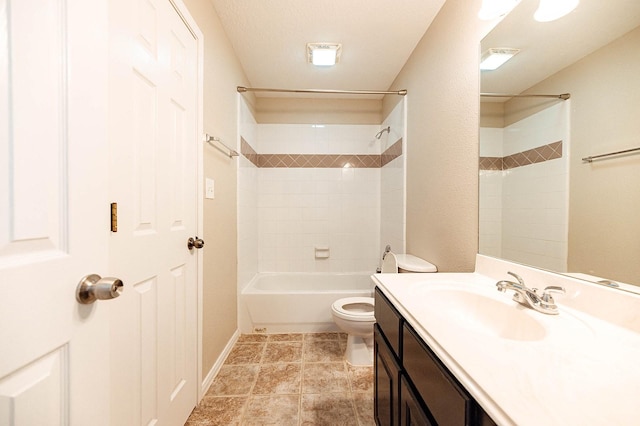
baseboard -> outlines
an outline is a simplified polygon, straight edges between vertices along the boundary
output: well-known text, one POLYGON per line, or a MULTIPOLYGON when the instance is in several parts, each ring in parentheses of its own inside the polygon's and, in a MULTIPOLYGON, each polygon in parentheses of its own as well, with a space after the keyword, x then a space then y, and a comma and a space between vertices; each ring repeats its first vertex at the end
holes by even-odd
POLYGON ((230 352, 240 336, 240 331, 237 329, 230 339, 222 352, 206 376, 201 384, 201 395, 202 397, 206 394, 210 387, 217 374, 221 368, 230 352))

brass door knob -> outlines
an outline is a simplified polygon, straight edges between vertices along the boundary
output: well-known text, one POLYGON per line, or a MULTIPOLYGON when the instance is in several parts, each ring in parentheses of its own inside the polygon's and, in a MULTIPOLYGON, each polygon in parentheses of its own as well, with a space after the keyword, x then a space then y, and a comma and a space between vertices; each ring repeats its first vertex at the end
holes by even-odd
POLYGON ((196 236, 194 240, 193 236, 188 239, 187 246, 189 250, 193 250, 194 248, 199 249, 203 248, 204 246, 204 240, 200 239, 196 236))

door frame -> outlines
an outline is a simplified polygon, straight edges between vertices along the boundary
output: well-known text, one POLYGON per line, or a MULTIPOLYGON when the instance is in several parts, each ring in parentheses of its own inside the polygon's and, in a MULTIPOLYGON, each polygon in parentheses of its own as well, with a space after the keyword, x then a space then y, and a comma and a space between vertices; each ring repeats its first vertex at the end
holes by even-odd
MULTIPOLYGON (((203 201, 204 187, 203 183, 204 177, 203 156, 204 126, 203 122, 204 104, 204 36, 188 9, 182 0, 168 0, 193 36, 197 44, 197 80, 196 133, 193 138, 196 145, 197 180, 196 193, 197 204, 196 209, 196 235, 203 236, 204 232, 203 215, 204 199, 203 201)), ((202 353, 203 349, 203 250, 196 250, 197 300, 197 383, 198 387, 196 404, 203 398, 205 391, 202 385, 203 359, 202 353)))

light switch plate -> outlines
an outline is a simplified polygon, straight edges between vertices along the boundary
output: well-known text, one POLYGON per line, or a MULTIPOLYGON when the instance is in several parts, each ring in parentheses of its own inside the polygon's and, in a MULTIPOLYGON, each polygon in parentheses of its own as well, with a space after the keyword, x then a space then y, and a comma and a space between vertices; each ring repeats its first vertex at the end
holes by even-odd
POLYGON ((205 182, 206 182, 205 194, 205 198, 208 199, 214 199, 215 195, 214 190, 214 180, 210 178, 206 178, 205 182))

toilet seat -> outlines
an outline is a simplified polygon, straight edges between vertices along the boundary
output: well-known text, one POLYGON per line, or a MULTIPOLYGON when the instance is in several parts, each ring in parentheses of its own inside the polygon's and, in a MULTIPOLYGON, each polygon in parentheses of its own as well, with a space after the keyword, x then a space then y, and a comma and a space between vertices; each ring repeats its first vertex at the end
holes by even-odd
POLYGON ((332 312, 339 318, 351 321, 375 321, 374 310, 374 298, 370 297, 349 297, 338 300, 332 304, 332 312))

